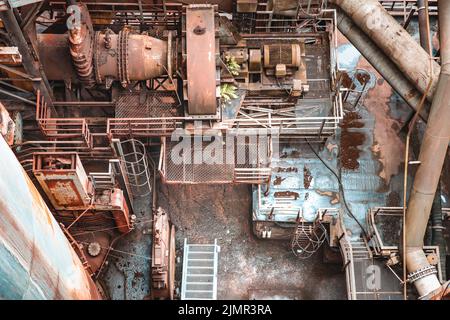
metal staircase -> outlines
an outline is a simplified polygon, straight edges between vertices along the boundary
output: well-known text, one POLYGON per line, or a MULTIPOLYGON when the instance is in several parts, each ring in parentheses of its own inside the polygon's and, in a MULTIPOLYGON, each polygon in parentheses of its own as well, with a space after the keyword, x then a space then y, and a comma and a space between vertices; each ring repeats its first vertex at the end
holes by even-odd
POLYGON ((353 261, 357 261, 369 259, 372 259, 372 253, 370 249, 368 247, 366 242, 361 238, 356 238, 358 239, 354 239, 350 240, 350 244, 352 248, 353 260, 353 261))
POLYGON ((392 269, 387 266, 387 260, 381 256, 374 257, 373 253, 366 240, 360 237, 353 238, 348 235, 344 223, 344 218, 340 212, 338 222, 338 237, 344 264, 344 269, 346 274, 347 292, 349 300, 394 300, 403 299, 402 288, 402 283, 392 269))
POLYGON ((214 244, 188 244, 185 238, 184 243, 183 268, 181 299, 184 300, 217 300, 217 281, 218 255, 220 248, 217 244, 217 240, 214 241, 214 244))

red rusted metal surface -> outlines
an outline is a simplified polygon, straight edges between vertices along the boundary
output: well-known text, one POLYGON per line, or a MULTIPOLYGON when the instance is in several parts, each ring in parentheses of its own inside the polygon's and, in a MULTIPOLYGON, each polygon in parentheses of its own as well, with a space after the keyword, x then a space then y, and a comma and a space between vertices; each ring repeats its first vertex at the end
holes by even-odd
POLYGON ((124 197, 123 191, 119 189, 114 189, 111 193, 111 203, 113 216, 115 220, 116 225, 120 233, 129 233, 132 229, 132 223, 131 225, 129 210, 124 197))
POLYGON ((167 73, 168 65, 173 62, 168 60, 168 55, 167 50, 168 46, 168 42, 145 35, 136 34, 127 29, 124 29, 117 34, 109 30, 96 33, 96 39, 94 55, 94 61, 96 73, 96 79, 97 83, 108 83, 108 81, 119 80, 124 86, 132 81, 145 80, 157 77, 167 73), (111 52, 117 52, 117 54, 111 54, 111 52))
POLYGON ((214 7, 210 5, 191 5, 186 8, 186 24, 187 84, 188 108, 190 115, 211 115, 216 113, 217 104, 216 97, 216 55, 214 11, 214 7))
POLYGON ((33 156, 33 172, 38 181, 55 209, 60 210, 83 210, 90 204, 91 198, 90 193, 92 192, 90 183, 79 158, 76 153, 65 153, 60 152, 56 153, 35 153, 33 156))
POLYGON ((79 82, 77 73, 72 62, 69 46, 68 34, 43 34, 41 33, 37 35, 37 43, 40 60, 42 65, 49 80, 64 80, 68 82, 76 83, 79 82))

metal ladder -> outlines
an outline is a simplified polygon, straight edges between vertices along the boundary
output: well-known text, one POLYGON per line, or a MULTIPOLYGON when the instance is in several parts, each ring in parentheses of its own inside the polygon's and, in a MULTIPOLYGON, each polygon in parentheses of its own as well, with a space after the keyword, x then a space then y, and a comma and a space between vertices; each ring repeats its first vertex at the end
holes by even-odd
POLYGON ((181 300, 217 300, 217 281, 218 255, 220 248, 217 244, 217 240, 215 239, 214 244, 188 244, 185 238, 184 243, 183 268, 182 279, 181 300))
POLYGON ((355 261, 360 260, 370 259, 372 258, 372 254, 366 243, 362 238, 358 238, 358 239, 351 240, 350 243, 352 247, 353 260, 355 261))

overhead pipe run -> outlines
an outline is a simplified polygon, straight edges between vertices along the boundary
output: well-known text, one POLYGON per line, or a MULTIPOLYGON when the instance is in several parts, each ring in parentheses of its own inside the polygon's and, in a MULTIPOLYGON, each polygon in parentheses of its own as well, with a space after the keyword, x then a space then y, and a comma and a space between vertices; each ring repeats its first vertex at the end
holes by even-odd
POLYGON ((430 69, 429 58, 427 53, 421 47, 408 33, 383 7, 377 0, 330 0, 330 2, 339 6, 353 21, 395 64, 399 69, 416 87, 422 95, 427 91, 427 87, 430 81, 430 73, 434 83, 428 92, 429 99, 433 96, 436 90, 440 69, 439 65, 435 62, 431 71, 430 69))
POLYGON ((450 117, 450 0, 438 0, 441 55, 441 70, 426 129, 422 143, 419 157, 420 165, 416 173, 407 209, 406 220, 406 265, 409 273, 408 278, 415 285, 420 296, 426 299, 442 295, 442 288, 437 276, 435 267, 429 263, 423 249, 423 242, 434 197, 438 185, 450 138, 450 127, 447 122, 450 117))
MULTIPOLYGON (((416 110, 420 103, 421 97, 422 96, 397 67, 371 40, 345 13, 338 9, 337 12, 337 26, 339 30, 368 61, 382 76, 389 84, 404 100, 412 109, 416 110)), ((426 121, 428 117, 429 106, 425 106, 420 113, 421 118, 426 121)))

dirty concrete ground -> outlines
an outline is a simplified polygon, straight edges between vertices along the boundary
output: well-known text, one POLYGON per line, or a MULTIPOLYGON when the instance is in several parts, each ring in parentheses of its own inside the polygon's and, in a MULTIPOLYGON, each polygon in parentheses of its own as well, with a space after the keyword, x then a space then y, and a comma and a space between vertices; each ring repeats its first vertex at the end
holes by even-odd
MULTIPOLYGON (((189 243, 213 243, 216 238, 221 248, 219 256, 218 289, 218 299, 248 299, 256 296, 253 292, 264 292, 264 297, 278 298, 313 299, 346 299, 345 276, 341 264, 324 264, 322 260, 322 251, 318 252, 312 257, 306 260, 300 260, 291 253, 288 241, 266 240, 257 239, 253 234, 251 219, 251 190, 249 185, 173 185, 159 184, 158 205, 166 209, 177 228, 177 247, 181 248, 185 237, 189 243)), ((182 255, 183 251, 179 250, 178 255, 182 255)))
POLYGON ((151 197, 144 197, 134 201, 134 213, 136 216, 136 221, 133 232, 127 234, 119 239, 109 255, 107 267, 101 278, 105 290, 108 296, 114 300, 138 300, 147 299, 150 294, 151 272, 151 253, 152 237, 151 232, 152 224, 151 197))

